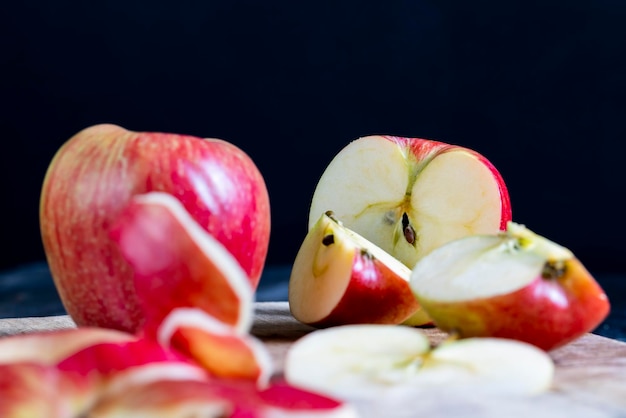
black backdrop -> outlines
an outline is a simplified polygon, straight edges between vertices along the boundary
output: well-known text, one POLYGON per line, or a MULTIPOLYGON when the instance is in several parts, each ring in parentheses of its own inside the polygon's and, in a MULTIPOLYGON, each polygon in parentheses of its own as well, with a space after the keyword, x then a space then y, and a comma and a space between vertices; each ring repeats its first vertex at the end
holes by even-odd
POLYGON ((0 179, 2 247, 0 269, 44 259, 39 235, 38 210, 39 191, 46 167, 58 147, 73 134, 94 123, 112 122, 134 130, 164 131, 227 139, 241 147, 253 158, 265 177, 271 198, 273 227, 268 264, 290 264, 305 233, 309 201, 322 169, 348 141, 364 135, 380 133, 431 138, 467 146, 484 154, 499 168, 509 186, 515 220, 572 249, 592 271, 624 271, 626 223, 623 216, 625 115, 626 105, 626 2, 616 0, 526 1, 405 0, 367 1, 122 1, 93 2, 60 0, 11 2, 2 6, 0 29, 0 133, 2 140, 0 179))

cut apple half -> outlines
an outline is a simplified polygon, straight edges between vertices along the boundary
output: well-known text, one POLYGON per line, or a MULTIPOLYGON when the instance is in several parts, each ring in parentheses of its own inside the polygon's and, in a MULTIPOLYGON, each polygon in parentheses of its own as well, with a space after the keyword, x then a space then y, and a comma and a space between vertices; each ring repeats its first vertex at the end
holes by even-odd
POLYGON ((496 234, 470 236, 449 243, 433 251, 416 265, 411 274, 411 287, 419 302, 440 329, 456 333, 461 337, 500 337, 526 341, 546 350, 559 347, 594 329, 608 314, 610 306, 607 296, 597 282, 570 250, 531 231, 524 226, 509 221, 507 231, 496 234))
POLYGON ((432 349, 427 338, 419 329, 403 326, 371 324, 341 326, 314 331, 295 342, 287 353, 285 365, 285 377, 291 384, 346 400, 362 400, 394 395, 446 390, 471 391, 475 393, 524 396, 539 393, 549 389, 553 381, 554 365, 548 354, 532 345, 514 340, 490 338, 480 338, 447 341, 432 349))
POLYGON ((197 223, 174 196, 163 192, 151 192, 135 196, 124 210, 111 230, 111 237, 117 242, 122 253, 133 269, 135 289, 146 317, 145 332, 154 334, 158 326, 173 309, 181 307, 192 307, 201 309, 223 322, 245 332, 251 327, 254 294, 249 280, 239 264, 229 251, 197 223))
POLYGON ((374 244, 357 233, 347 228, 330 211, 321 215, 316 223, 306 236, 297 254, 291 270, 288 293, 289 304, 292 315, 300 322, 321 328, 331 326, 355 323, 385 323, 398 324, 406 321, 416 325, 430 323, 430 319, 423 313, 411 291, 409 284, 411 269, 374 244))
POLYGON ((349 228, 357 232, 412 268, 419 259, 444 243, 469 235, 495 232, 505 228, 507 220, 511 220, 511 207, 507 188, 501 175, 492 163, 476 151, 464 147, 418 138, 403 138, 392 136, 367 136, 352 141, 333 158, 319 179, 312 198, 309 215, 309 228, 312 229, 320 216, 329 210, 349 228))

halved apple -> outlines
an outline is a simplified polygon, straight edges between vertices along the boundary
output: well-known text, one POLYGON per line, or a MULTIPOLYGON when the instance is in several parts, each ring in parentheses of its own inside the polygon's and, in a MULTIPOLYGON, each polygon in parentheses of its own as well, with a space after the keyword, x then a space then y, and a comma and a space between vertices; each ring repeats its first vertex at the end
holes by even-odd
POLYGON ((355 323, 378 323, 424 325, 431 322, 420 308, 410 289, 409 282, 411 271, 408 267, 363 237, 347 228, 329 211, 321 215, 316 223, 306 236, 298 252, 292 267, 289 283, 288 297, 291 313, 300 322, 318 327, 323 327, 355 323))
POLYGON ((419 138, 404 138, 393 136, 365 136, 352 141, 339 152, 325 169, 315 188, 309 211, 309 228, 312 229, 321 215, 329 210, 348 227, 374 243, 412 268, 419 259, 444 243, 467 235, 493 233, 506 227, 506 222, 511 220, 511 208, 508 191, 502 176, 492 163, 476 151, 456 145, 419 138))
POLYGON ((346 400, 364 400, 389 396, 424 394, 430 391, 445 391, 452 396, 452 391, 466 392, 470 390, 473 394, 522 396, 539 393, 548 390, 553 382, 554 364, 548 354, 533 345, 513 340, 493 338, 477 338, 461 340, 447 340, 432 349, 427 336, 418 329, 404 326, 372 324, 358 324, 341 326, 313 331, 295 342, 287 353, 285 365, 285 377, 291 384, 346 400))
POLYGON ((411 274, 411 287, 419 302, 440 329, 457 333, 462 337, 488 336, 510 338, 528 342, 546 350, 557 348, 591 331, 608 315, 610 304, 605 292, 581 262, 570 250, 535 233, 520 224, 509 222, 506 232, 466 237, 447 244, 435 250, 418 262, 411 274))

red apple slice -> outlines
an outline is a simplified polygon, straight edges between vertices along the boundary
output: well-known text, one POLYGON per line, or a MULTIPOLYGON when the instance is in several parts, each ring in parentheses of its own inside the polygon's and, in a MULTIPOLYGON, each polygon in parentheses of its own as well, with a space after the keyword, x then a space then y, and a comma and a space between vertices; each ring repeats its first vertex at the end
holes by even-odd
POLYGON ((443 330, 457 333, 462 337, 488 336, 510 338, 528 342, 546 350, 557 348, 593 330, 608 314, 610 306, 607 296, 593 277, 569 250, 532 232, 522 225, 510 222, 506 232, 492 235, 479 235, 463 238, 447 244, 435 250, 416 265, 411 275, 411 286, 420 303, 432 318, 435 324, 443 330))
POLYGON ((134 336, 124 332, 100 328, 85 327, 60 330, 35 332, 0 338, 0 363, 31 362, 36 362, 40 364, 53 365, 70 355, 91 345, 107 342, 121 342, 135 340, 134 336))
POLYGON ((353 141, 343 148, 327 166, 317 184, 312 198, 309 215, 309 229, 313 228, 322 213, 330 210, 349 228, 360 234, 412 268, 419 259, 444 243, 468 235, 483 233, 495 233, 506 226, 506 222, 512 218, 508 191, 501 175, 491 162, 476 151, 459 146, 417 138, 403 138, 392 136, 366 136, 353 141))
POLYGON ((196 223, 179 201, 171 195, 163 192, 153 192, 135 196, 124 210, 111 230, 112 239, 118 243, 123 255, 133 268, 135 288, 146 319, 145 330, 149 333, 154 333, 156 328, 173 309, 180 307, 195 307, 240 330, 248 330, 252 320, 253 291, 245 273, 229 251, 196 223))
POLYGON ((132 386, 123 391, 101 397, 89 413, 89 418, 129 418, 148 417, 152 418, 193 417, 230 417, 235 407, 231 400, 213 393, 212 389, 213 385, 203 381, 183 381, 161 380, 138 385, 132 386))
POLYGON ((281 383, 276 383, 260 391, 253 382, 245 380, 214 380, 212 381, 161 381, 133 387, 124 392, 102 398, 89 413, 89 418, 156 417, 181 417, 185 416, 268 418, 306 417, 345 418, 356 418, 356 412, 352 406, 318 394, 313 393, 281 383))
POLYGON ((198 309, 178 308, 168 315, 159 329, 158 337, 161 344, 172 347, 198 363, 214 376, 222 378, 247 379, 255 381, 260 386, 264 386, 268 383, 273 371, 271 358, 268 351, 261 341, 249 334, 238 332, 232 327, 210 316, 198 309))
POLYGON ((64 359, 57 364, 57 369, 63 372, 72 373, 82 376, 91 376, 97 378, 100 384, 99 391, 100 395, 120 393, 131 387, 155 381, 168 380, 208 380, 207 372, 190 359, 171 349, 163 346, 154 341, 142 338, 134 341, 117 343, 108 343, 96 344, 85 348, 64 359))
POLYGON ((429 396, 429 391, 446 392, 453 396, 453 391, 485 395, 528 395, 543 392, 550 388, 554 372, 554 365, 548 354, 532 345, 514 340, 490 338, 478 338, 445 342, 437 347, 431 348, 428 338, 418 329, 404 326, 372 324, 358 324, 341 326, 315 331, 296 341, 288 351, 285 363, 285 377, 290 384, 345 400, 364 401, 372 398, 429 396))
POLYGON ((0 417, 5 418, 45 417, 54 418, 78 417, 93 403, 96 397, 96 382, 89 376, 83 376, 72 373, 64 373, 51 366, 37 363, 18 362, 9 364, 0 364, 0 417))
POLYGON ((415 326, 430 323, 430 318, 421 310, 409 286, 411 270, 399 261, 363 237, 345 227, 330 211, 321 216, 305 238, 293 264, 290 277, 288 296, 291 312, 296 319, 306 324, 318 327, 323 327, 354 323, 384 323, 397 324, 408 321, 415 326))

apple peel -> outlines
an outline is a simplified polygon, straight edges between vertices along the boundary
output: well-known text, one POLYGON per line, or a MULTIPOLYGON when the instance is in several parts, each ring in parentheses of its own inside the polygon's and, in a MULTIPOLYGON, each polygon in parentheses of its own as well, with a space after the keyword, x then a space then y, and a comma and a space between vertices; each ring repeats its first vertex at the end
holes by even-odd
POLYGON ((251 327, 252 316, 253 290, 244 271, 229 251, 198 224, 175 197, 163 192, 152 192, 135 196, 122 212, 110 231, 111 238, 117 242, 123 255, 133 268, 135 288, 146 319, 143 331, 155 334, 158 326, 173 309, 181 307, 192 307, 200 309, 241 331, 246 331, 251 327))
POLYGON ((262 342, 255 337, 247 333, 243 333, 198 309, 177 308, 168 315, 159 329, 158 337, 161 344, 172 347, 198 363, 212 375, 217 377, 254 380, 260 386, 266 386, 273 373, 273 366, 271 358, 262 342))

